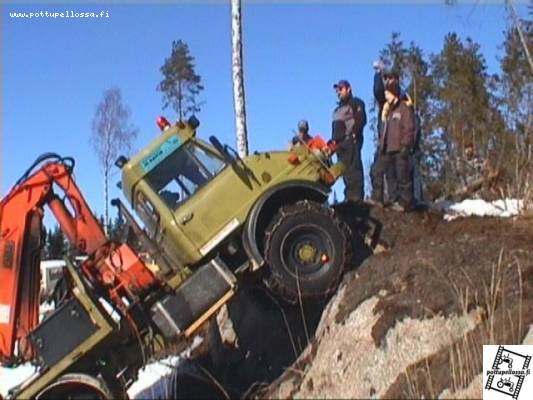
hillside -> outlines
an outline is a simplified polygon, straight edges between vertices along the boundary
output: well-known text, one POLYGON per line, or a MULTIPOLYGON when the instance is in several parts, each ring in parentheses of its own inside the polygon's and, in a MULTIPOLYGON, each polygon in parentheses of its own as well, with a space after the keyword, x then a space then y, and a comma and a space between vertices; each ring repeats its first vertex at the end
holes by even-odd
POLYGON ((482 344, 521 344, 533 319, 533 220, 524 218, 507 219, 470 217, 446 222, 440 212, 400 213, 377 209, 364 209, 355 214, 348 206, 340 205, 337 210, 344 214, 354 230, 366 233, 367 239, 357 241, 353 268, 347 272, 337 293, 328 301, 304 307, 281 305, 257 288, 249 288, 231 303, 225 330, 212 326, 210 338, 211 352, 198 361, 232 398, 245 395, 257 398, 389 398, 438 397, 481 398, 482 344))

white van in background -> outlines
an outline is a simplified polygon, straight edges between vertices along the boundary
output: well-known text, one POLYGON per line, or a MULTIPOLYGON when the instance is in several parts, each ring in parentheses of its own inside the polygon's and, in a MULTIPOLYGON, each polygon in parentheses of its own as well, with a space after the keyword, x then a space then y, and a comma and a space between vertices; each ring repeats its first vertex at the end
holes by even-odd
MULTIPOLYGON (((57 283, 62 277, 64 268, 66 268, 66 264, 65 260, 61 259, 56 259, 52 260, 42 260, 40 263, 41 277, 41 281, 40 298, 42 302, 49 298, 53 291, 57 283)), ((74 261, 75 265, 78 265, 86 259, 87 259, 87 256, 77 256, 74 261)))

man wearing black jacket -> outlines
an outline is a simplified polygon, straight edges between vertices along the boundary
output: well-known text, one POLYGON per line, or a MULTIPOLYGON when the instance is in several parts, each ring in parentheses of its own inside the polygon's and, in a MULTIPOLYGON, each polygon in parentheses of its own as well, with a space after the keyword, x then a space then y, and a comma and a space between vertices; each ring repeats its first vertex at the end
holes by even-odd
POLYGON ((400 90, 398 82, 388 83, 385 89, 386 101, 380 117, 382 121, 379 139, 379 153, 371 174, 373 187, 372 200, 378 203, 383 203, 383 184, 385 172, 390 168, 394 169, 398 184, 398 201, 395 205, 397 210, 405 210, 414 208, 411 156, 415 142, 416 122, 413 107, 400 97, 400 90))
POLYGON ((346 169, 343 178, 345 185, 345 200, 349 201, 358 202, 363 201, 364 197, 364 181, 363 166, 361 158, 361 150, 363 143, 363 129, 367 122, 364 101, 352 95, 352 90, 349 82, 345 80, 341 80, 334 85, 339 101, 333 113, 332 139, 338 144, 337 154, 340 161, 345 165, 346 169))
MULTIPOLYGON (((395 71, 384 71, 384 65, 380 62, 376 62, 374 65, 375 70, 373 86, 374 97, 378 108, 377 119, 377 133, 381 132, 382 124, 381 117, 384 105, 386 101, 385 96, 385 85, 395 84, 396 82, 399 86, 399 73, 395 71)), ((391 167, 384 172, 387 186, 387 198, 392 204, 398 200, 398 188, 397 179, 394 168, 391 167)), ((378 156, 379 156, 378 150, 377 148, 374 157, 374 161, 371 168, 371 175, 373 175, 373 171, 377 165, 378 156)))

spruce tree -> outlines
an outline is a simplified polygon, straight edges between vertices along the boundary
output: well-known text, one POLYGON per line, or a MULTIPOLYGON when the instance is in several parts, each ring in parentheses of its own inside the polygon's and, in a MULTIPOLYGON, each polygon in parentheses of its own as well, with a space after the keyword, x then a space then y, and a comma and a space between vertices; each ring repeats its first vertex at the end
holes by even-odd
POLYGON ((488 74, 485 60, 480 51, 480 46, 469 38, 463 43, 456 33, 450 33, 445 37, 442 52, 432 57, 432 73, 435 87, 434 110, 432 120, 432 129, 440 136, 445 152, 441 173, 441 178, 445 186, 446 192, 454 191, 459 183, 457 175, 457 166, 463 155, 464 146, 469 143, 473 143, 479 156, 483 158, 496 146, 495 138, 502 134, 502 125, 497 123, 499 116, 494 104, 494 96, 489 90, 490 78, 488 74))

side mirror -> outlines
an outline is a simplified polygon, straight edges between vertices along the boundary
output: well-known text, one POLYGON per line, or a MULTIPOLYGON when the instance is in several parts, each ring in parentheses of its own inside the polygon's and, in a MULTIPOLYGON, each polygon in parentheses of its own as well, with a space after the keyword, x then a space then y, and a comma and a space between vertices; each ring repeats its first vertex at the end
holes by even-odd
POLYGON ((129 159, 122 155, 120 156, 119 156, 115 162, 115 166, 119 168, 120 169, 122 169, 125 164, 129 161, 129 159))
POLYGON ((196 129, 200 124, 200 122, 193 114, 188 120, 188 124, 192 129, 196 129))

